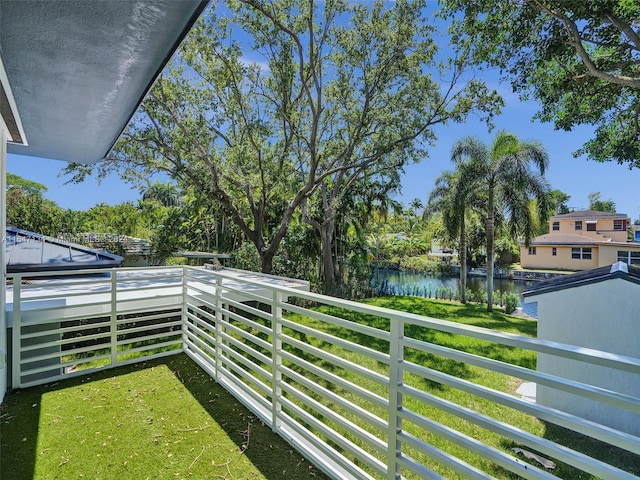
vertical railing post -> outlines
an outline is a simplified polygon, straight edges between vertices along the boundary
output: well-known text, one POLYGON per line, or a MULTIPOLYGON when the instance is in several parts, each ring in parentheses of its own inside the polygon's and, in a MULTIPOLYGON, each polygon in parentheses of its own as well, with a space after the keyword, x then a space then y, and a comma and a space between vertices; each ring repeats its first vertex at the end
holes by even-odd
POLYGON ((282 376, 282 358, 281 354, 282 348, 282 292, 274 290, 272 297, 272 406, 272 431, 278 431, 281 426, 281 412, 282 408, 281 401, 282 392, 281 388, 282 376))
POLYGON ((110 325, 111 365, 116 367, 118 354, 117 346, 118 342, 117 337, 118 337, 117 326, 117 276, 116 269, 112 268, 110 273, 111 275, 111 285, 110 318, 110 325))
POLYGON ((401 478, 400 467, 397 460, 402 452, 402 444, 398 437, 402 430, 402 420, 399 416, 402 406, 402 393, 399 391, 403 383, 403 353, 404 321, 400 318, 390 318, 390 349, 389 394, 388 431, 387 474, 387 480, 398 480, 401 478))
POLYGON ((222 375, 222 364, 223 352, 222 348, 223 340, 223 325, 222 327, 223 318, 222 309, 223 309, 222 286, 222 276, 217 275, 216 282, 216 290, 215 294, 216 302, 216 310, 215 315, 216 321, 215 328, 216 336, 215 340, 216 344, 215 352, 216 352, 215 362, 216 368, 215 370, 216 380, 220 379, 222 375))
POLYGON ((16 274, 13 278, 13 301, 12 324, 12 363, 11 368, 12 388, 15 389, 21 387, 21 308, 21 287, 22 279, 21 275, 16 274))
POLYGON ((188 277, 187 266, 182 266, 182 301, 181 324, 182 342, 182 346, 181 350, 184 352, 186 349, 187 341, 188 319, 188 277))

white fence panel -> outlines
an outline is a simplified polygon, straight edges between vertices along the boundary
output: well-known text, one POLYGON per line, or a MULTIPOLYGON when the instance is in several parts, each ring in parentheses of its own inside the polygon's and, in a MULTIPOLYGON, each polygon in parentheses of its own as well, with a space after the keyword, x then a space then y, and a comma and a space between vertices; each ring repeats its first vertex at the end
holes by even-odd
POLYGON ((93 272, 44 274, 29 280, 14 274, 8 303, 12 332, 13 387, 25 387, 91 371, 183 351, 255 413, 329 475, 338 479, 507 478, 553 478, 579 475, 583 478, 640 478, 640 438, 588 420, 525 400, 516 395, 514 386, 526 380, 631 412, 640 419, 640 399, 535 370, 536 354, 541 353, 632 373, 640 378, 640 359, 550 342, 337 299, 307 292, 279 277, 264 277, 229 269, 210 271, 200 268, 178 267, 153 269, 119 269, 97 274, 93 272), (524 360, 511 361, 507 352, 518 350, 524 360), (616 458, 626 458, 626 470, 615 467, 616 458))

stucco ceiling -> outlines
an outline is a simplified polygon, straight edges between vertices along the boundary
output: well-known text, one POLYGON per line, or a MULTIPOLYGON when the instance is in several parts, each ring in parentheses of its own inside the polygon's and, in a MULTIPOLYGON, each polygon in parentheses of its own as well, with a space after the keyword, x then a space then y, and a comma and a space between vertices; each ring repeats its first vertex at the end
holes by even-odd
POLYGON ((0 53, 23 127, 27 145, 9 144, 9 153, 59 159, 71 162, 94 163, 102 159, 108 152, 157 76, 206 5, 206 0, 30 0, 24 1, 0 0, 0 53))

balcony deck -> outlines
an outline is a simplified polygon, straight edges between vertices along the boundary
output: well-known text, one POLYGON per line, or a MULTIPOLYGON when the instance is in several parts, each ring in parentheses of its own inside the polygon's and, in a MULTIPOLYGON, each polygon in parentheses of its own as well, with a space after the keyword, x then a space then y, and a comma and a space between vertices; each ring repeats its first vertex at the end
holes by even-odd
POLYGON ((510 363, 506 356, 495 357, 495 351, 523 350, 535 359, 538 352, 640 375, 640 359, 522 336, 314 294, 278 278, 269 283, 251 274, 179 266, 174 269, 111 270, 100 278, 67 273, 48 277, 45 283, 26 281, 19 275, 12 276, 12 386, 21 388, 102 373, 105 369, 168 357, 183 352, 262 421, 330 477, 338 479, 499 478, 577 478, 640 478, 640 437, 519 398, 511 387, 522 380, 537 383, 635 413, 640 421, 640 398, 536 371, 535 366, 510 363), (618 456, 591 457, 583 447, 594 442, 604 446, 603 451, 620 451, 627 462, 617 463, 618 456), (478 345, 474 349, 456 348, 451 338, 469 339, 478 345), (558 468, 549 468, 522 454, 523 450, 555 463, 558 468), (530 419, 537 427, 531 428, 514 419, 530 419), (463 403, 447 392, 464 392, 463 403), (488 376, 502 378, 494 384, 487 381, 488 376))
POLYGON ((2 434, 0 453, 0 478, 23 480, 51 478, 90 478, 133 479, 156 478, 229 478, 276 479, 322 480, 327 478, 251 412, 220 386, 212 378, 185 355, 176 355, 122 367, 9 393, 0 409, 0 430, 2 434))

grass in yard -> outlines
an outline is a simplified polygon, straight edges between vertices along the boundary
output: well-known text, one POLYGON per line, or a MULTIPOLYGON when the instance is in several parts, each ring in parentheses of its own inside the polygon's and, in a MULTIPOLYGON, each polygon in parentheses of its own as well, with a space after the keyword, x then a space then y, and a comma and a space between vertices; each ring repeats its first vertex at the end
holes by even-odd
POLYGON ((216 479, 327 479, 324 475, 237 401, 184 354, 105 371, 53 384, 13 392, 7 395, 0 411, 0 478, 5 479, 155 479, 173 478, 216 479))

